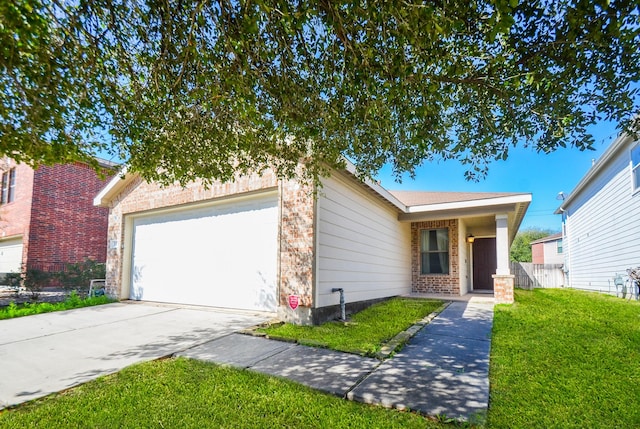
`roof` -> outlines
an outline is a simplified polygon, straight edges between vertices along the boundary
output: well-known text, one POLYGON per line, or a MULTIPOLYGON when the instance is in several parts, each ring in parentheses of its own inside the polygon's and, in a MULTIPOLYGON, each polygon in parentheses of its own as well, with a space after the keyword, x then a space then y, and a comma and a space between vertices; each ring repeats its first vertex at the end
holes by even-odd
POLYGON ((101 167, 112 169, 116 169, 119 165, 118 163, 112 161, 97 157, 93 157, 98 163, 101 167))
POLYGON ((436 204, 451 203, 467 201, 472 201, 522 195, 515 193, 499 193, 465 192, 435 192, 413 191, 388 191, 394 196, 403 203, 408 206, 415 206, 436 204))
POLYGON ((530 243, 531 245, 541 243, 558 240, 563 238, 563 234, 561 233, 556 233, 533 241, 530 243))
POLYGON ((553 214, 561 214, 590 183, 594 178, 604 170, 629 143, 633 142, 633 137, 627 133, 623 132, 613 141, 609 147, 598 160, 590 169, 580 181, 569 195, 556 210, 553 214))
POLYGON ((93 204, 96 206, 108 207, 109 202, 129 183, 134 178, 138 176, 135 174, 129 174, 126 165, 121 171, 112 178, 98 194, 94 199, 93 204))
MULTIPOLYGON (((357 177, 356 167, 347 160, 345 172, 361 185, 378 198, 394 207, 399 213, 398 220, 407 222, 412 221, 441 218, 480 216, 493 216, 497 213, 512 213, 509 221, 511 234, 515 235, 530 203, 532 198, 531 193, 496 193, 442 192, 388 191, 377 182, 367 179, 362 180, 357 177)), ((135 173, 129 173, 125 166, 102 190, 94 199, 94 205, 101 206, 106 206, 135 178, 139 176, 135 173)))

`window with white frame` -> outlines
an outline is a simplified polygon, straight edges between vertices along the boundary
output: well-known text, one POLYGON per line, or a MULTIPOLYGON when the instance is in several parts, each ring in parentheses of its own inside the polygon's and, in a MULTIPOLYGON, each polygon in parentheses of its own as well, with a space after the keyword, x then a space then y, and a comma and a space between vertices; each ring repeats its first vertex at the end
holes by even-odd
POLYGON ((561 239, 560 238, 557 242, 557 252, 558 254, 562 254, 563 252, 563 240, 561 239))
POLYGON ((12 168, 2 174, 2 187, 0 199, 0 204, 4 204, 9 203, 14 201, 15 197, 16 175, 15 168, 12 168))
POLYGON ((640 191, 640 143, 637 143, 631 151, 632 176, 633 188, 633 192, 640 191))
POLYGON ((442 229, 421 230, 421 274, 449 274, 449 232, 448 228, 440 228, 442 229))

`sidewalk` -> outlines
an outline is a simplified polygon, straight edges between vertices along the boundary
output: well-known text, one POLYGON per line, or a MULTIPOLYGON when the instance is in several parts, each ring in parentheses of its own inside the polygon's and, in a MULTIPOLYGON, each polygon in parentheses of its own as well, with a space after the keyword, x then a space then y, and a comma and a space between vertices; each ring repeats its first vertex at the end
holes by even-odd
POLYGON ((232 334, 182 352, 176 355, 248 369, 293 380, 319 390, 356 401, 415 411, 428 415, 438 415, 465 421, 481 419, 488 407, 489 391, 488 373, 489 369, 490 339, 493 317, 493 304, 485 300, 472 299, 467 302, 453 302, 428 325, 418 332, 396 356, 384 362, 371 358, 239 334, 232 334))

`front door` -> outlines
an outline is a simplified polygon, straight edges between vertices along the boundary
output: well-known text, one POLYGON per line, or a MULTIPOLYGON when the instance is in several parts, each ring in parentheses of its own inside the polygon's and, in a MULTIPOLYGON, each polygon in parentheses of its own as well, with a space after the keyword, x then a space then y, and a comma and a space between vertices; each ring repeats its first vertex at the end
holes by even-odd
POLYGON ((496 246, 496 242, 495 238, 477 238, 473 243, 473 290, 482 290, 493 291, 493 280, 492 275, 496 273, 497 263, 496 246))

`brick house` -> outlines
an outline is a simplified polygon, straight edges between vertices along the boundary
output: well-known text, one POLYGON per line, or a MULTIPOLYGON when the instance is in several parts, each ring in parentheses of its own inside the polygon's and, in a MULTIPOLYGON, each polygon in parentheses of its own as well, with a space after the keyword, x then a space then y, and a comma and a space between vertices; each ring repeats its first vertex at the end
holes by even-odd
POLYGON ((44 166, 34 169, 25 164, 18 164, 6 158, 2 170, 2 191, 0 201, 0 276, 13 272, 19 272, 23 267, 50 272, 63 270, 67 263, 81 262, 87 257, 103 263, 106 259, 106 238, 108 210, 92 204, 93 197, 110 179, 113 174, 113 165, 105 161, 100 163, 108 175, 102 180, 89 165, 79 163, 44 166))
POLYGON ((531 194, 484 193, 391 192, 374 182, 358 180, 353 165, 342 171, 334 171, 317 190, 293 180, 279 180, 271 173, 238 177, 233 183, 218 183, 206 188, 198 183, 163 187, 145 182, 137 175, 124 172, 113 179, 94 199, 95 204, 109 209, 107 268, 107 290, 116 298, 203 305, 277 313, 280 318, 304 324, 321 322, 339 315, 339 289, 343 289, 348 312, 388 297, 412 293, 435 293, 456 296, 482 291, 493 292, 499 302, 513 302, 513 278, 509 271, 509 248, 531 200, 531 194))

